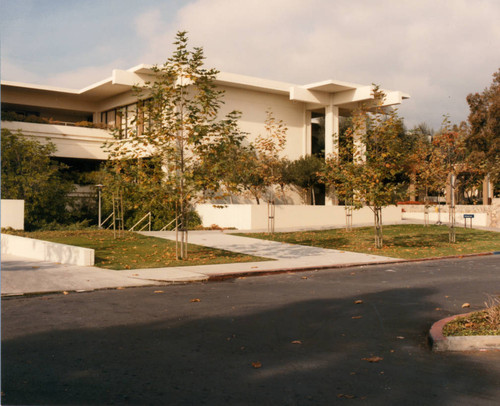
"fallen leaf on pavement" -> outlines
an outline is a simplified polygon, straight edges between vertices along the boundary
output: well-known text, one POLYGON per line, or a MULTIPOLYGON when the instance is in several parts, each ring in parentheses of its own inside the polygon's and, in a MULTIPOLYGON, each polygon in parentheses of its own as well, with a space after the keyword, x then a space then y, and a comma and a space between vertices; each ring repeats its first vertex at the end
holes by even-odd
POLYGON ((470 307, 470 303, 464 303, 463 305, 462 303, 462 308, 466 308, 470 307))
POLYGON ((355 299, 354 304, 361 304, 364 302, 361 300, 356 300, 355 299))
POLYGON ((384 359, 382 357, 374 356, 373 357, 363 358, 361 359, 364 360, 368 362, 375 363, 380 361, 384 359))
POLYGON ((354 395, 348 394, 338 394, 337 396, 338 398, 353 399, 357 396, 354 395))
POLYGON ((252 367, 256 369, 261 368, 262 366, 261 362, 252 362, 252 367))
POLYGON ((352 319, 360 319, 364 316, 352 316, 352 319))
POLYGON ((192 299, 189 301, 193 303, 194 302, 200 302, 202 301, 198 298, 193 298, 195 299, 192 299))
POLYGON ((164 291, 162 290, 158 290, 154 291, 154 293, 164 293, 164 291))
POLYGON ((294 344, 301 344, 303 343, 299 340, 295 340, 290 343, 294 344))
POLYGON ((66 291, 61 292, 65 295, 68 295, 70 293, 66 291))
POLYGON ((301 279, 309 279, 305 276, 302 276, 301 279))
POLYGON ((115 289, 119 290, 123 290, 126 288, 122 287, 118 287, 115 289))

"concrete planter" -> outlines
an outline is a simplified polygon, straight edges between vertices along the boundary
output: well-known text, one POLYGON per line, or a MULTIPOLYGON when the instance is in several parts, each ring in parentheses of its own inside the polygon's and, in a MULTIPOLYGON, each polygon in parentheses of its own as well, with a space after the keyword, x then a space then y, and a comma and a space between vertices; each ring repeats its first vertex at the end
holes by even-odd
POLYGON ((453 336, 445 337, 442 332, 444 326, 449 322, 459 317, 463 317, 470 313, 448 317, 433 324, 430 330, 430 338, 432 342, 432 350, 437 352, 444 351, 456 351, 491 350, 500 350, 500 336, 453 336))

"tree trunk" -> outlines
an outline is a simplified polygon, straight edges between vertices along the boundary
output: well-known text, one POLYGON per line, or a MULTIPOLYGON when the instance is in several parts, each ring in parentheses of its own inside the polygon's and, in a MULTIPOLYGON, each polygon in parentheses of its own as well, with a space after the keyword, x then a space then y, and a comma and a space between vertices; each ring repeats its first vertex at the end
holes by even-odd
POLYGON ((425 227, 429 226, 429 209, 428 198, 427 193, 426 196, 424 198, 424 225, 425 227))
POLYGON ((456 243, 455 215, 455 189, 456 175, 452 173, 450 176, 450 181, 449 186, 450 192, 449 215, 449 243, 456 243))
POLYGON ((382 211, 381 207, 374 207, 374 214, 375 236, 375 247, 380 250, 383 246, 383 242, 382 221, 382 211))

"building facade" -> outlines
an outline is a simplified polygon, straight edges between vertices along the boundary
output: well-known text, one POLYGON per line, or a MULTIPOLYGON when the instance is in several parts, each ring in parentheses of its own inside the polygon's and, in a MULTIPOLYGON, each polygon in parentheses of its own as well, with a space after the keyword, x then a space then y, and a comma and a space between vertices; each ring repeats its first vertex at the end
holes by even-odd
MULTIPOLYGON (((94 170, 108 158, 102 147, 104 142, 112 137, 110 128, 120 128, 125 134, 138 125, 134 119, 138 110, 137 99, 132 89, 154 79, 154 74, 150 66, 140 65, 128 70, 113 70, 111 77, 79 90, 1 81, 2 127, 14 131, 20 130, 23 134, 52 142, 57 146, 55 157, 71 167, 87 170, 94 170)), ((271 110, 276 118, 283 121, 288 129, 284 154, 292 160, 312 153, 326 156, 333 152, 336 144, 335 138, 339 132, 339 117, 348 115, 363 103, 369 103, 373 98, 373 86, 331 80, 305 85, 299 85, 228 73, 220 72, 215 82, 218 88, 224 91, 224 103, 220 111, 221 117, 234 110, 240 111, 242 115, 239 124, 240 129, 247 134, 251 141, 260 134, 264 134, 264 124, 267 110, 271 110)), ((410 96, 399 91, 386 91, 385 106, 397 105, 410 96)))

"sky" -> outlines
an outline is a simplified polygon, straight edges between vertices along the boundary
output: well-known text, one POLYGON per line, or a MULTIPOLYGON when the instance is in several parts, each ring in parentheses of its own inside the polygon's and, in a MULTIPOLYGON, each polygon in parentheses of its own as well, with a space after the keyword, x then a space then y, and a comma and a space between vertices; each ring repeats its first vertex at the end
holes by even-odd
POLYGON ((468 115, 467 94, 481 92, 492 82, 492 76, 500 67, 500 0, 176 0, 0 0, 1 79, 6 80, 79 89, 111 76, 112 69, 127 69, 139 64, 163 64, 175 49, 172 44, 177 31, 188 31, 190 45, 204 48, 207 67, 223 71, 299 84, 305 84, 332 79, 368 85, 374 83, 385 89, 402 91, 411 95, 398 110, 409 128, 423 122, 438 130, 446 114, 454 124, 466 120, 468 115))

